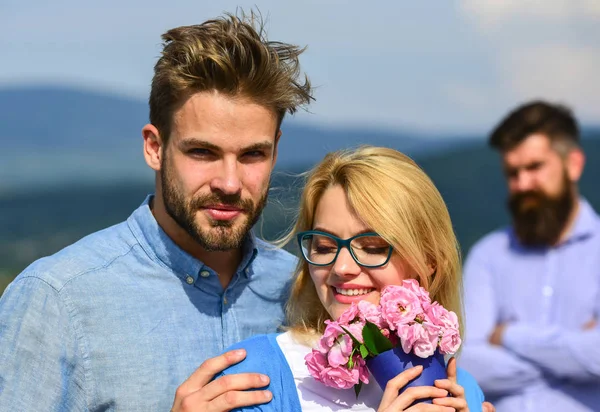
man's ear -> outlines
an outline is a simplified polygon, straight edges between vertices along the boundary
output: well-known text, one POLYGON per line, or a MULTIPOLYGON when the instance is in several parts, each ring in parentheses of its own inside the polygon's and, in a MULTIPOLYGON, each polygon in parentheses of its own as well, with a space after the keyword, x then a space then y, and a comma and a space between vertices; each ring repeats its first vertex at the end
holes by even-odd
POLYGON ((278 152, 278 144, 280 140, 282 133, 283 132, 279 129, 275 138, 274 144, 273 155, 273 168, 275 165, 277 160, 278 152))
POLYGON ((164 150, 163 143, 158 129, 153 124, 146 124, 142 130, 142 134, 144 141, 143 149, 144 151, 144 157, 147 164, 155 171, 159 171, 161 166, 161 161, 164 150))
POLYGON ((585 155, 579 147, 570 151, 567 155, 565 162, 566 170, 570 181, 574 182, 578 182, 583 172, 585 164, 585 155))

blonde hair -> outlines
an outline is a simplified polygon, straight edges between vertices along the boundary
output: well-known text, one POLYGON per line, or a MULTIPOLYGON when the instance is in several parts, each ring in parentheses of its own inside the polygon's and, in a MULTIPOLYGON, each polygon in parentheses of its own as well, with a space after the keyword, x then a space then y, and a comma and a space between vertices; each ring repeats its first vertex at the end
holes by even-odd
POLYGON ((305 50, 294 45, 267 40, 261 16, 253 12, 247 15, 242 12, 240 17, 229 14, 214 20, 209 20, 199 25, 184 26, 172 29, 161 36, 164 41, 162 55, 155 65, 149 101, 150 121, 159 131, 163 140, 168 142, 174 113, 193 93, 215 90, 233 97, 241 96, 274 111, 280 126, 286 112, 294 113, 300 105, 308 104, 312 100, 310 83, 307 77, 301 82, 298 56, 305 50))
MULTIPOLYGON (((394 252, 401 256, 414 272, 421 286, 428 290, 432 299, 457 314, 462 326, 462 286, 459 247, 452 226, 449 213, 443 199, 431 180, 413 160, 398 151, 380 147, 364 146, 357 149, 337 151, 329 154, 308 175, 301 198, 298 219, 293 229, 283 241, 291 241, 298 232, 312 229, 316 208, 324 192, 330 187, 337 185, 342 187, 353 210, 368 226, 393 246, 394 252)), ((310 275, 308 263, 301 258, 298 266, 286 310, 288 329, 307 338, 323 332, 325 319, 331 319, 319 299, 310 275)))

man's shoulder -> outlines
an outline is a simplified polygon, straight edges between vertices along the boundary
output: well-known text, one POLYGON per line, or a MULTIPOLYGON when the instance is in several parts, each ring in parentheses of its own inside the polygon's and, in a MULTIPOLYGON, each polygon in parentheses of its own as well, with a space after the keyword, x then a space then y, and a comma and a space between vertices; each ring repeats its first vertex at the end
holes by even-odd
POLYGON ((497 252, 500 250, 505 250, 509 248, 511 243, 512 231, 511 227, 507 226, 502 228, 497 229, 485 235, 473 245, 469 253, 470 255, 482 253, 488 254, 490 250, 497 252))
POLYGON ((293 270, 298 261, 297 257, 284 249, 259 238, 256 238, 256 247, 258 251, 256 260, 261 263, 266 263, 271 267, 277 267, 281 269, 288 269, 293 270))
POLYGON ((111 263, 120 257, 127 255, 137 243, 126 222, 118 224, 91 234, 49 256, 38 259, 17 276, 16 281, 26 278, 37 278, 59 291, 70 281, 80 276, 107 268, 111 263))

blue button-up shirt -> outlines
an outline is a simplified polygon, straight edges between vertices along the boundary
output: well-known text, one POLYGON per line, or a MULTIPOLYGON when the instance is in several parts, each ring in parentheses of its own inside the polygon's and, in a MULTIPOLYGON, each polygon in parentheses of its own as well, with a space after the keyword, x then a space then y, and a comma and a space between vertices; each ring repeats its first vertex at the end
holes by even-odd
POLYGON ((127 221, 89 236, 53 255, 33 263, 10 284, 0 300, 0 411, 167 411, 171 408, 176 388, 207 358, 217 355, 230 345, 255 334, 273 332, 282 324, 290 277, 296 263, 295 257, 260 240, 252 235, 244 246, 243 259, 229 286, 223 290, 216 273, 211 269, 179 248, 158 225, 146 200, 127 221))
POLYGON ((586 329, 586 324, 600 318, 600 219, 587 202, 582 199, 578 202, 580 208, 572 229, 566 240, 557 246, 546 248, 528 248, 521 246, 510 228, 490 234, 473 247, 465 265, 466 341, 459 364, 473 374, 489 399, 495 404, 498 412, 513 411, 567 411, 572 412, 600 410, 600 325, 586 329), (507 323, 502 347, 488 344, 488 338, 498 323, 507 323))

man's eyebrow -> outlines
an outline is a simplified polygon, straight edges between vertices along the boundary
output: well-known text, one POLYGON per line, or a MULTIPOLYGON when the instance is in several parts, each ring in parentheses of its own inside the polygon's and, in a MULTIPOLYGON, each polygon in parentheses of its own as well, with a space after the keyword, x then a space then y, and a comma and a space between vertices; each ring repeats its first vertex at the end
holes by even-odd
POLYGON ((258 142, 246 147, 242 148, 241 152, 246 152, 260 150, 270 151, 273 149, 274 143, 270 141, 264 141, 262 142, 258 142))
POLYGON ((218 146, 205 140, 197 138, 188 138, 180 141, 178 145, 181 150, 184 150, 193 147, 200 147, 208 149, 219 152, 221 151, 221 148, 218 146))
MULTIPOLYGON (((199 147, 211 150, 217 152, 221 152, 222 148, 208 141, 202 139, 196 138, 188 138, 180 141, 178 146, 181 150, 185 150, 194 147, 199 147)), ((273 150, 274 143, 270 141, 264 141, 255 143, 241 149, 242 152, 246 152, 258 150, 262 150, 269 151, 273 150)))

